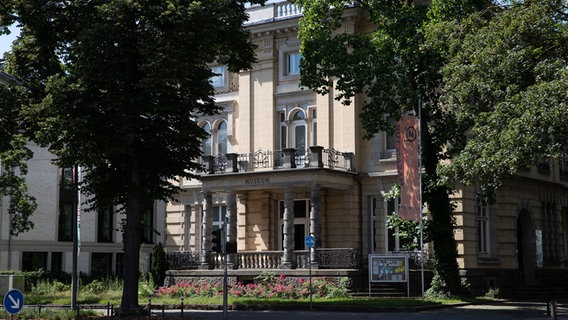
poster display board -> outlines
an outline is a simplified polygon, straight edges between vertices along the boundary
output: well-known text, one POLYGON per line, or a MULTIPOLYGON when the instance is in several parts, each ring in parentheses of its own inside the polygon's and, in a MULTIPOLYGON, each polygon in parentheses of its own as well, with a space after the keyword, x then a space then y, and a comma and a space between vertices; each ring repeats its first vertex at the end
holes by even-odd
POLYGON ((405 282, 407 285, 407 294, 409 294, 409 287, 408 257, 405 255, 387 255, 369 254, 369 292, 370 294, 371 282, 383 282, 387 283, 400 282, 405 282))
POLYGON ((408 256, 378 255, 370 255, 369 260, 370 280, 373 282, 407 282, 408 278, 408 256))

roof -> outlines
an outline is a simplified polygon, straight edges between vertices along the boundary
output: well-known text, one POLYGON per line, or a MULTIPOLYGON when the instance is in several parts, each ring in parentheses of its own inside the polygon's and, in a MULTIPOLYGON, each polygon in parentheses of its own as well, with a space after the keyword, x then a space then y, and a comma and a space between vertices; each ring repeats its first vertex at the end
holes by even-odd
POLYGON ((0 70, 0 81, 1 83, 10 84, 20 84, 20 83, 17 79, 10 75, 0 70))

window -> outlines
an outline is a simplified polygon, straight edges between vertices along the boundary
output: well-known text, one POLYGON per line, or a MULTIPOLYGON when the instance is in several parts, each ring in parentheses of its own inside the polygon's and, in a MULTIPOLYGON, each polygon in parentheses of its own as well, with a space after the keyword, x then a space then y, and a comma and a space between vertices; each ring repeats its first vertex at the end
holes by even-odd
POLYGON ((154 226, 153 225, 153 210, 150 208, 148 208, 142 211, 142 228, 143 226, 142 241, 144 243, 153 243, 154 226))
POLYGON ((48 252, 22 252, 22 271, 28 271, 47 270, 47 260, 48 252))
POLYGON ((228 147, 227 140, 227 122, 225 121, 220 121, 217 127, 216 136, 217 154, 226 154, 227 152, 228 147))
POLYGON ((211 130, 211 126, 209 123, 205 123, 202 127, 203 129, 207 134, 207 138, 203 139, 202 144, 202 151, 204 156, 208 156, 212 155, 212 141, 211 130))
POLYGON ((299 75, 300 73, 300 63, 302 59, 301 53, 297 52, 286 53, 286 70, 285 75, 288 76, 299 75))
POLYGON ((58 274, 63 272, 63 253, 61 252, 52 252, 51 255, 51 268, 50 270, 52 274, 58 274))
POLYGON ((490 227, 488 211, 488 207, 482 203, 482 202, 478 197, 477 204, 477 213, 476 217, 477 227, 477 250, 478 254, 483 255, 490 255, 490 227))
MULTIPOLYGON (((382 138, 383 143, 381 153, 381 157, 382 159, 386 159, 393 158, 396 154, 396 136, 397 132, 395 130, 391 133, 387 131, 384 131, 383 134, 384 138, 382 138)), ((389 121, 389 122, 393 127, 396 126, 396 122, 392 117, 389 121)))
POLYGON ((556 207, 554 203, 542 201, 541 204, 542 228, 542 236, 543 254, 544 262, 558 262, 559 258, 559 253, 558 249, 560 244, 558 237, 558 222, 556 218, 556 207))
POLYGON ((210 81, 214 88, 221 88, 226 87, 226 66, 217 66, 212 68, 212 72, 216 74, 216 75, 210 78, 210 81))
POLYGON ((73 215, 75 211, 74 208, 74 204, 69 202, 61 202, 60 206, 58 222, 58 241, 72 241, 73 233, 72 231, 73 227, 73 215))
POLYGON ((61 188, 65 190, 69 190, 72 189, 74 178, 73 180, 73 175, 74 173, 72 168, 64 168, 62 169, 61 170, 61 188))
POLYGON ((213 228, 214 230, 221 229, 223 225, 223 223, 227 213, 227 207, 223 205, 221 206, 214 206, 213 211, 213 228))
POLYGON ((568 259, 568 207, 563 207, 562 210, 562 222, 563 230, 562 235, 563 233, 564 251, 564 255, 565 259, 568 259))
POLYGON ((386 222, 388 217, 392 214, 397 212, 398 205, 399 199, 389 199, 385 201, 385 224, 387 227, 387 244, 388 252, 393 252, 400 251, 400 245, 398 237, 396 234, 398 230, 394 230, 388 227, 386 222))
POLYGON ((296 149, 301 150, 306 148, 307 134, 307 124, 304 111, 300 110, 295 112, 292 118, 291 129, 291 133, 292 135, 291 140, 293 144, 291 147, 296 149))
POLYGON ((371 230, 370 237, 371 235, 371 247, 370 249, 372 253, 374 253, 379 249, 378 232, 379 224, 377 212, 377 198, 375 197, 370 197, 370 202, 369 204, 370 208, 371 230))
POLYGON ((91 260, 91 276, 94 278, 103 278, 107 276, 112 275, 112 253, 92 253, 91 260))
POLYGON ((123 262, 124 254, 122 253, 117 253, 116 255, 115 268, 116 272, 116 276, 121 277, 123 277, 124 273, 123 271, 124 267, 123 262))
POLYGON ((114 229, 113 222, 114 215, 113 214, 113 210, 112 206, 109 207, 98 212, 97 231, 97 242, 113 242, 113 233, 114 229))

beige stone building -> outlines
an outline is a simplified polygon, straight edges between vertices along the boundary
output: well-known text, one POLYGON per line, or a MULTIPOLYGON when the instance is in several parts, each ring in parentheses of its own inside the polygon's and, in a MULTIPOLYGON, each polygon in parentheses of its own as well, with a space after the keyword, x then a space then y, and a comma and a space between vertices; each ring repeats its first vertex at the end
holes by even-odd
MULTIPOLYGON (((368 254, 408 254, 412 263, 415 253, 404 253, 398 240, 386 226, 387 215, 397 209, 398 201, 387 201, 382 196, 397 180, 394 138, 382 133, 369 140, 363 140, 363 130, 358 117, 362 100, 358 97, 351 106, 345 106, 334 100, 334 92, 323 96, 300 86, 297 26, 302 10, 286 2, 275 1, 264 6, 249 8, 250 19, 247 25, 257 46, 257 60, 252 69, 235 74, 228 73, 224 66, 212 66, 219 75, 212 80, 217 89, 216 100, 224 111, 217 116, 197 119, 201 126, 210 132, 211 138, 203 142, 204 170, 199 179, 179 182, 183 191, 176 202, 167 204, 166 221, 166 246, 168 251, 183 261, 173 261, 172 276, 189 277, 220 274, 223 256, 212 251, 212 231, 221 227, 226 215, 227 243, 236 243, 237 253, 227 257, 230 275, 239 279, 247 279, 266 270, 282 273, 304 275, 309 262, 318 275, 350 275, 363 287, 367 284, 368 254), (317 240, 312 250, 305 245, 306 235, 311 235, 317 240)), ((485 209, 477 204, 474 187, 465 188, 454 195, 457 207, 455 234, 458 242, 460 270, 478 292, 493 287, 511 288, 523 284, 544 282, 559 276, 565 280, 568 263, 567 171, 555 164, 536 168, 510 181, 498 193, 497 203, 485 209)), ((345 12, 343 29, 348 32, 365 32, 366 27, 358 7, 345 12)), ((420 273, 410 275, 414 280, 420 273)))

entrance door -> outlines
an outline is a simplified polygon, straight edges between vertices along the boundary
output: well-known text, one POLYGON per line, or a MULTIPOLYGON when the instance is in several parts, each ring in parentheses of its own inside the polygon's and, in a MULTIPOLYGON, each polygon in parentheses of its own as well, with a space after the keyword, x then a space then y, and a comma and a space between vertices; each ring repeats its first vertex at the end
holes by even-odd
POLYGON ((517 221, 517 252, 518 266, 522 279, 524 283, 531 283, 535 281, 536 267, 536 245, 535 232, 530 214, 527 210, 522 210, 519 214, 517 221))

